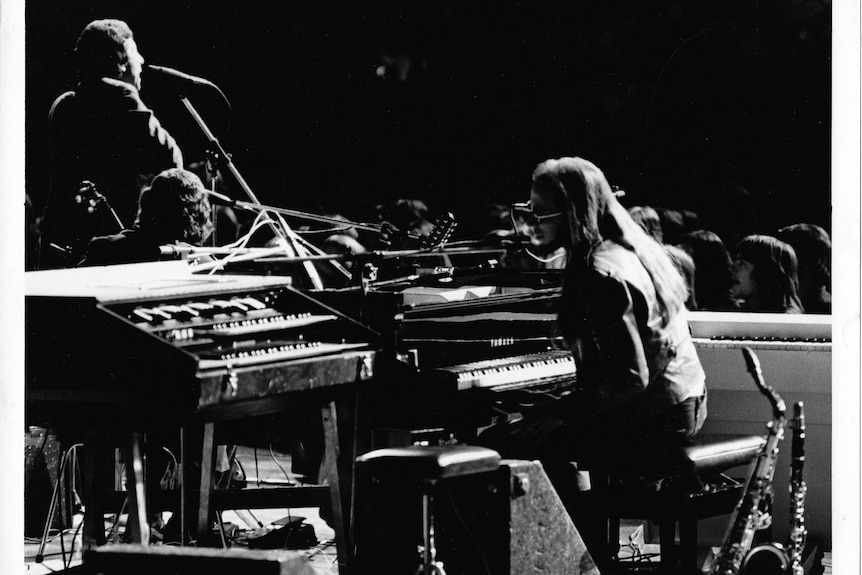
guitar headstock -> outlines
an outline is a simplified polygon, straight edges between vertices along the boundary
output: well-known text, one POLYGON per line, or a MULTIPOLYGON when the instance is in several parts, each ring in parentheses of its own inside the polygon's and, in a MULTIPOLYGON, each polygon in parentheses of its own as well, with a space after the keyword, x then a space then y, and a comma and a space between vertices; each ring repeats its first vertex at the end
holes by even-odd
POLYGON ((422 240, 422 248, 426 249, 439 247, 447 241, 457 226, 454 216, 451 212, 446 212, 433 221, 433 227, 430 234, 422 240))

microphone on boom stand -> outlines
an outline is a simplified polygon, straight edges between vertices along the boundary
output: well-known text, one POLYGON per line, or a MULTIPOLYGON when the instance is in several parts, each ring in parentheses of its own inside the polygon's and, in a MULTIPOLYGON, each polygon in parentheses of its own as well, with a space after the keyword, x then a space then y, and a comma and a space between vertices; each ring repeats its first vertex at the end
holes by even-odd
POLYGON ((179 71, 169 67, 146 64, 146 70, 154 72, 175 82, 187 83, 198 86, 204 86, 216 89, 218 90, 218 87, 212 82, 206 79, 179 71))

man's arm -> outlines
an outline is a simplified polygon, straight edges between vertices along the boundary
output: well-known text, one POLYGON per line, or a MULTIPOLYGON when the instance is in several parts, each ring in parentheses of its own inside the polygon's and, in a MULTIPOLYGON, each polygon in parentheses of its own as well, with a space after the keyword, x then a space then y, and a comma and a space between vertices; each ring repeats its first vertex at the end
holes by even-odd
POLYGON ((138 155, 140 166, 142 173, 155 174, 165 169, 174 167, 183 168, 183 157, 180 149, 175 140, 170 134, 160 123, 151 109, 144 104, 137 89, 132 84, 109 78, 102 78, 102 82, 112 86, 121 92, 122 104, 125 114, 121 115, 123 124, 121 128, 131 140, 130 144, 138 155))

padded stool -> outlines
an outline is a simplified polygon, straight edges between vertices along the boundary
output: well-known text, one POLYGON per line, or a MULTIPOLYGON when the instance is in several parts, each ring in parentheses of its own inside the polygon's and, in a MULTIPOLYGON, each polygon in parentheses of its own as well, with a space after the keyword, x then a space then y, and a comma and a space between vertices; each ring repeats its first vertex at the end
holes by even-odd
POLYGON ((722 474, 730 468, 752 463, 760 452, 764 442, 763 436, 747 435, 696 436, 688 445, 671 447, 647 457, 645 463, 636 469, 612 466, 597 473, 604 478, 598 482, 599 495, 608 511, 610 536, 612 549, 618 549, 620 518, 644 519, 658 522, 659 528, 662 572, 670 572, 677 559, 680 563, 680 573, 698 573, 697 556, 697 520, 732 513, 747 486, 722 474), (679 547, 675 545, 676 526, 679 525, 679 547))
POLYGON ((500 454, 493 450, 476 446, 456 445, 454 446, 415 446, 381 449, 364 454, 356 459, 359 468, 365 472, 378 477, 389 475, 417 480, 421 486, 422 492, 423 526, 423 540, 422 562, 416 572, 425 575, 445 575, 442 563, 436 560, 432 504, 432 495, 433 487, 437 480, 497 470, 500 463, 500 454))

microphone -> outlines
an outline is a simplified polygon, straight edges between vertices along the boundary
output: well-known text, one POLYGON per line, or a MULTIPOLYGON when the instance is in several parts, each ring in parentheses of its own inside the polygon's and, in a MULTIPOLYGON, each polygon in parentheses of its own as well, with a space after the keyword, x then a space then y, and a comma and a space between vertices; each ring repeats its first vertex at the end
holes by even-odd
POLYGON ((216 192, 208 190, 204 190, 211 204, 228 206, 232 207, 236 206, 237 201, 223 194, 216 192))
POLYGON ((158 246, 160 259, 179 259, 182 257, 187 255, 197 248, 194 246, 184 246, 172 244, 158 246))
POLYGON ((211 81, 179 71, 175 69, 167 67, 155 65, 146 65, 147 70, 155 72, 172 79, 199 86, 205 86, 214 88, 218 88, 211 81))

